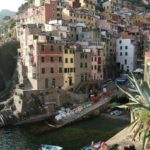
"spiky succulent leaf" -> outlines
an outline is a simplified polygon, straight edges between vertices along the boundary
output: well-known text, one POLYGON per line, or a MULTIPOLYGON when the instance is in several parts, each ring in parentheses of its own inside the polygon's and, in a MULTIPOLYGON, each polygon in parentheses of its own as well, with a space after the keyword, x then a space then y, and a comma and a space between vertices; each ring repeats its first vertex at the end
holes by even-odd
POLYGON ((132 73, 130 77, 129 75, 128 78, 132 85, 133 85, 135 89, 132 93, 132 91, 128 92, 123 89, 119 86, 117 85, 118 88, 128 96, 130 101, 130 102, 126 105, 132 109, 132 113, 134 118, 133 117, 134 121, 131 124, 131 129, 135 131, 134 134, 133 139, 135 139, 137 135, 139 135, 139 139, 144 133, 143 142, 143 150, 146 146, 148 142, 150 139, 150 71, 149 69, 149 73, 147 77, 147 83, 142 81, 138 81, 134 76, 132 73))

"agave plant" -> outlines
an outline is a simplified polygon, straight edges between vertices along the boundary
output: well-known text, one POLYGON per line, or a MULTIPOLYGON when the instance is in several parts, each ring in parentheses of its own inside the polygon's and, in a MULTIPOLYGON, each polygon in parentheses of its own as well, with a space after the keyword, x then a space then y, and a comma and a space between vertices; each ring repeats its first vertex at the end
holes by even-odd
POLYGON ((150 141, 150 70, 148 67, 147 75, 147 79, 146 81, 140 80, 142 81, 137 80, 133 74, 130 75, 132 76, 127 75, 128 78, 130 82, 133 86, 134 87, 134 91, 132 92, 126 91, 117 85, 118 88, 122 91, 128 96, 130 101, 128 102, 130 103, 126 104, 131 110, 133 117, 133 121, 130 126, 131 126, 131 128, 134 132, 133 139, 135 140, 136 137, 139 136, 139 138, 143 140, 143 150, 146 149, 147 145, 150 141))

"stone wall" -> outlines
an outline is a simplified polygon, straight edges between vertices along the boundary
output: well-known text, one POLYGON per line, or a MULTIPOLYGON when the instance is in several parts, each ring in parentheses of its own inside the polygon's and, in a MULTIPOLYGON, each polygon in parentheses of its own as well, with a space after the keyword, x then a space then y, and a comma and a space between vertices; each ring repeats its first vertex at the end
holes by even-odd
POLYGON ((53 114, 56 108, 60 107, 67 103, 72 104, 79 103, 87 99, 87 96, 85 95, 78 95, 74 93, 56 89, 42 90, 28 90, 16 89, 13 96, 14 100, 15 108, 16 106, 16 111, 20 114, 24 116, 31 116, 39 114, 48 113, 53 114))

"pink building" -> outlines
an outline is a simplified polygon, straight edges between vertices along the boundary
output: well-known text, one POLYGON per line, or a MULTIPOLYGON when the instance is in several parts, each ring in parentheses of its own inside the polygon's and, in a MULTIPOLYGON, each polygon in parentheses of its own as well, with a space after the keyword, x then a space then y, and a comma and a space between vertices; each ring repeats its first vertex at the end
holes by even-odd
POLYGON ((92 53, 92 60, 91 64, 92 62, 91 67, 91 78, 94 80, 103 80, 103 72, 104 58, 104 49, 100 46, 92 46, 91 48, 90 46, 92 53))
POLYGON ((111 29, 111 24, 108 20, 104 19, 105 20, 98 20, 96 26, 101 29, 110 31, 112 28, 111 29))
POLYGON ((47 0, 44 5, 38 6, 31 6, 17 16, 17 21, 21 23, 22 24, 27 24, 31 23, 29 24, 39 23, 44 24, 42 23, 47 23, 52 20, 62 19, 61 18, 61 2, 60 4, 59 0, 47 0))
MULTIPOLYGON (((48 33, 43 33, 41 34, 37 32, 33 34, 33 30, 26 27, 26 28, 23 29, 24 33, 23 38, 21 42, 21 49, 19 49, 21 59, 18 64, 19 68, 20 83, 24 84, 27 89, 33 89, 37 90, 41 89, 45 89, 53 87, 62 87, 63 85, 63 58, 62 60, 63 52, 63 45, 59 38, 57 37, 53 37, 48 33), (29 31, 31 30, 32 32, 29 31)), ((34 29, 35 31, 35 26, 34 29)))

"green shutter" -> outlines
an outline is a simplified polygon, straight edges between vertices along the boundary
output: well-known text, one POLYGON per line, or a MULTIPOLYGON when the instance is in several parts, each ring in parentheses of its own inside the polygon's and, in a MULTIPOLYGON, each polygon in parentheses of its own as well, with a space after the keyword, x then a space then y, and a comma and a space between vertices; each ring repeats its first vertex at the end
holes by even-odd
POLYGON ((59 71, 59 73, 62 73, 62 68, 60 66, 59 71))
POLYGON ((51 51, 54 51, 54 45, 51 45, 50 48, 51 51))

